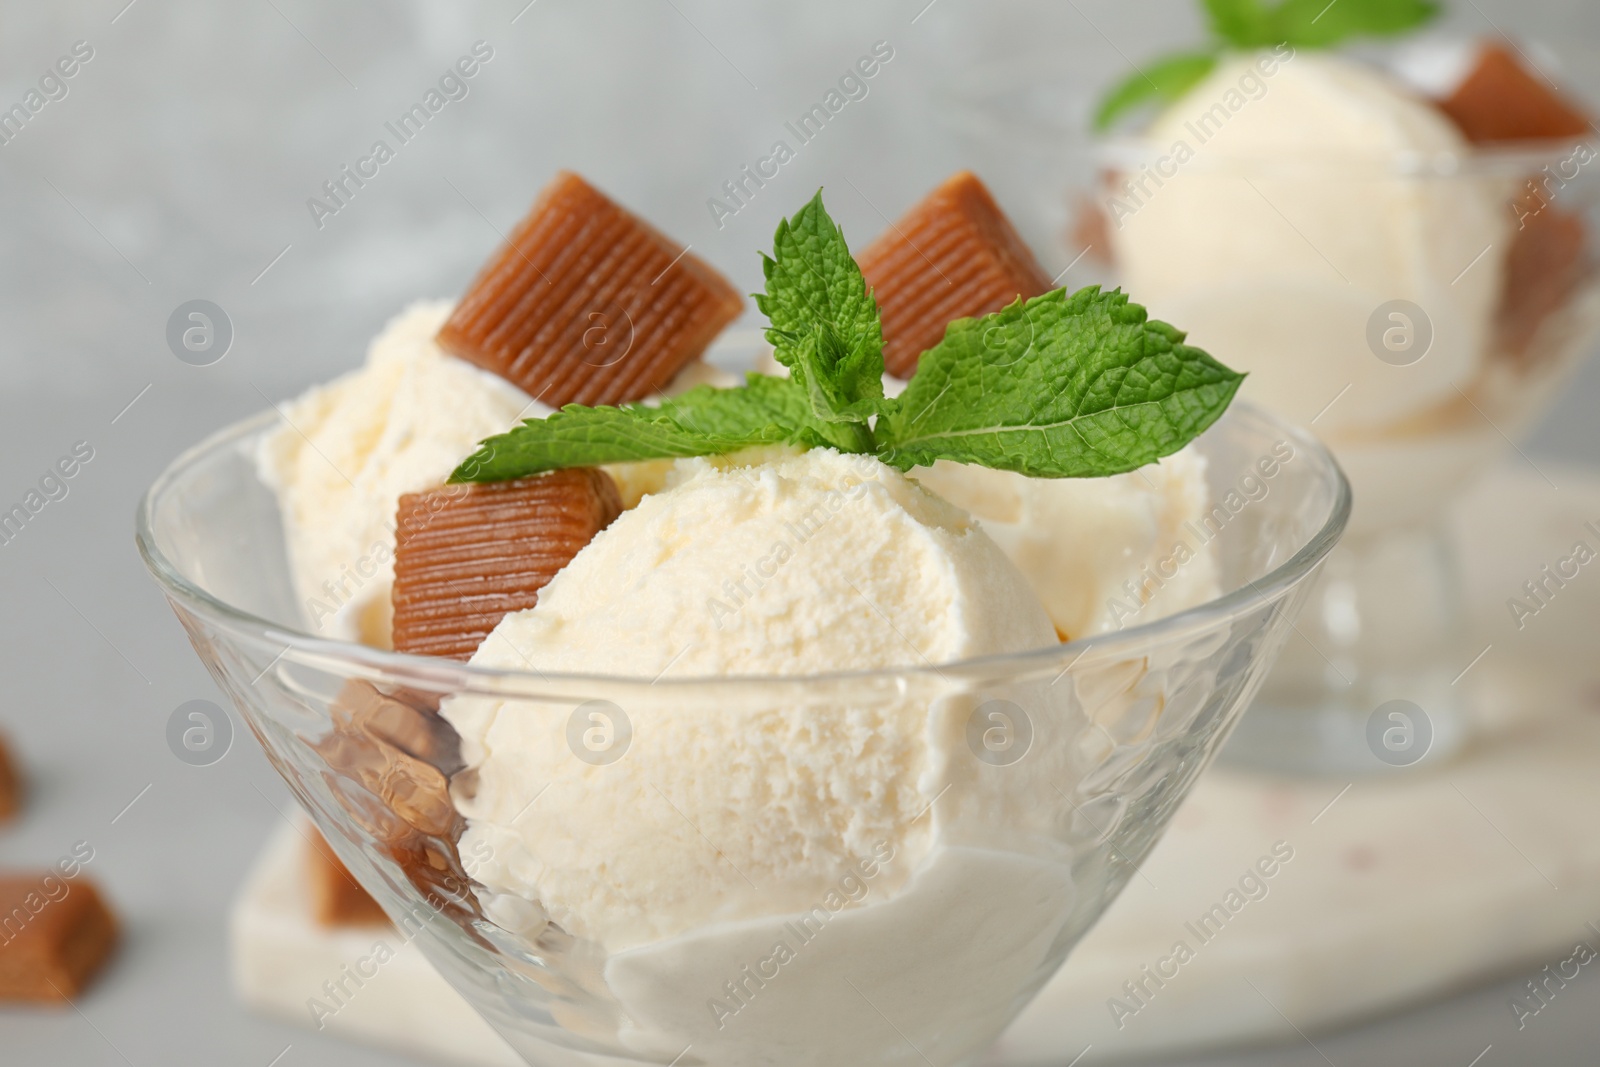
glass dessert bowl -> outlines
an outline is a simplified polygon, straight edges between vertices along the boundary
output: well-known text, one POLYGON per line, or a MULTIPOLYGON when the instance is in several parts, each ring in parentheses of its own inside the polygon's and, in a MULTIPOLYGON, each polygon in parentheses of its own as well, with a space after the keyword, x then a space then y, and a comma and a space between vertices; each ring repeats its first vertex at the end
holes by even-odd
POLYGON ((1593 165, 1600 153, 1587 119, 1515 54, 1499 46, 1424 42, 1383 68, 1303 47, 1230 54, 1136 135, 1098 139, 1088 152, 1068 120, 1076 94, 1055 71, 988 71, 968 85, 956 113, 977 146, 1036 177, 1033 215, 1047 217, 1061 239, 1053 258, 1103 282, 1126 285, 1158 316, 1184 324, 1193 343, 1222 352, 1250 376, 1240 394, 1319 434, 1347 470, 1357 499, 1349 536, 1333 556, 1291 644, 1229 756, 1277 768, 1341 773, 1383 770, 1366 736, 1370 714, 1390 699, 1414 702, 1431 722, 1432 758, 1442 758, 1471 733, 1470 684, 1456 685, 1478 651, 1464 636, 1453 559, 1443 529, 1450 502, 1529 430, 1600 336, 1600 183, 1593 165))
MULTIPOLYGON (((1593 246, 1600 184, 1577 164, 1572 142, 1392 159, 1373 165, 1350 161, 1196 156, 1184 171, 1184 188, 1158 189, 1111 239, 1119 267, 1164 314, 1183 317, 1196 341, 1228 352, 1252 376, 1244 393, 1320 435, 1347 470, 1358 500, 1348 537, 1331 559, 1300 626, 1305 640, 1292 643, 1262 693, 1261 712, 1248 720, 1231 754, 1251 762, 1316 770, 1375 768, 1365 728, 1372 710, 1394 698, 1414 702, 1430 718, 1434 759, 1444 757, 1471 734, 1472 707, 1457 681, 1476 653, 1463 634, 1457 575, 1444 526, 1450 502, 1527 433, 1600 335, 1600 255, 1593 246), (1213 271, 1152 282, 1133 248, 1181 226, 1170 212, 1193 212, 1190 193, 1214 205, 1221 199, 1236 241, 1214 246, 1213 271), (1395 209, 1389 221, 1373 221, 1387 236, 1413 225, 1402 239, 1375 240, 1360 228, 1381 206, 1395 209), (1290 333, 1307 339, 1302 360, 1283 359, 1280 343, 1290 333), (1565 175, 1541 195, 1529 175, 1565 175)), ((1136 171, 1166 156, 1147 143, 1129 142, 1107 149, 1107 164, 1136 171)))
POLYGON ((1332 457, 1312 438, 1239 404, 1196 441, 1217 501, 1244 483, 1265 488, 1205 535, 1214 549, 1223 596, 1154 622, 1029 652, 899 669, 786 677, 622 678, 503 670, 370 648, 305 633, 274 491, 261 481, 254 457, 276 421, 270 412, 227 429, 180 457, 151 487, 138 514, 138 547, 208 668, 333 848, 400 929, 530 1064, 971 1063, 1050 976, 1146 855, 1265 677, 1350 514, 1350 490, 1332 457), (500 719, 553 769, 489 815, 452 723, 475 702, 494 702, 500 719), (519 847, 526 827, 569 843, 534 860, 519 847), (550 888, 550 903, 503 891, 508 878, 550 888))

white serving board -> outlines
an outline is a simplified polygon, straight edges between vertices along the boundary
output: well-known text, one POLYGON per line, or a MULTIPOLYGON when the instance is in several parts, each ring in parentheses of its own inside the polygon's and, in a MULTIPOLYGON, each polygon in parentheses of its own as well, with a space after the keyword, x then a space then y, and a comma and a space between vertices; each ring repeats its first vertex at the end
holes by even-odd
MULTIPOLYGON (((1064 1067, 1089 1048, 1092 1063, 1314 1032, 1446 992, 1487 976, 1563 958, 1600 917, 1600 707, 1600 561, 1588 566, 1520 631, 1505 604, 1540 567, 1568 554, 1586 522, 1600 523, 1600 481, 1572 470, 1523 468, 1497 470, 1463 502, 1455 521, 1477 641, 1462 661, 1489 647, 1462 679, 1478 708, 1484 736, 1454 761, 1441 767, 1355 779, 1290 780, 1217 768, 1206 775, 1142 870, 985 1062, 1006 1067, 1064 1067), (1275 846, 1294 855, 1267 876, 1226 897, 1275 846), (1218 904, 1235 910, 1197 930, 1200 917, 1218 904), (1134 1000, 1123 983, 1141 981, 1147 995, 1134 1000), (1142 966, 1171 974, 1158 987, 1142 966), (1193 957, 1179 963, 1173 949, 1181 940, 1193 957)), ((237 903, 234 925, 235 975, 244 1001, 279 1017, 311 1024, 306 999, 345 963, 369 952, 381 931, 328 933, 312 923, 299 866, 303 842, 286 826, 270 844, 237 903)), ((515 1056, 409 948, 325 1026, 333 1032, 472 1067, 515 1065, 515 1056)))

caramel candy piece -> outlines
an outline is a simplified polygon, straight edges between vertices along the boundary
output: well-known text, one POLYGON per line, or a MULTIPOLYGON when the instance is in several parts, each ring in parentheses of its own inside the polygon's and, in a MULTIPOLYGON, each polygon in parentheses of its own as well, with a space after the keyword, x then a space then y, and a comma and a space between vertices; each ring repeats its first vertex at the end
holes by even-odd
MULTIPOLYGON (((453 729, 433 711, 419 708, 384 694, 367 682, 351 681, 331 708, 334 730, 316 746, 327 764, 355 781, 364 795, 351 810, 367 831, 382 840, 403 836, 412 831, 453 841, 463 826, 449 795, 449 777, 462 768, 458 738, 453 729)), ((351 790, 338 790, 348 801, 351 790)))
POLYGON ((0 875, 0 1001, 62 1002, 77 997, 110 956, 118 937, 117 923, 97 889, 82 876, 69 880, 51 872, 0 875))
POLYGON ((1530 193, 1516 203, 1520 229, 1514 234, 1507 256, 1505 282, 1497 319, 1498 348, 1520 362, 1531 359, 1536 334, 1548 317, 1564 306, 1592 268, 1586 257, 1586 224, 1583 216, 1558 209, 1538 193, 1530 193))
POLYGON ((937 345, 951 320, 994 313, 1021 297, 1034 297, 1052 289, 1052 283, 978 177, 964 170, 945 181, 858 255, 859 266, 879 305, 885 341, 884 357, 887 371, 902 379, 912 377, 921 353, 937 345))
POLYGON ((0 824, 8 821, 20 811, 22 803, 23 783, 19 772, 11 756, 4 737, 0 737, 0 824))
POLYGON ((1511 141, 1577 137, 1591 133, 1590 119, 1571 105, 1535 72, 1527 70, 1509 50, 1498 44, 1486 44, 1481 48, 1476 66, 1449 97, 1439 102, 1440 108, 1455 122, 1469 140, 1479 144, 1511 141))
POLYGON ((596 468, 576 468, 497 483, 446 486, 400 498, 395 566, 393 644, 397 651, 467 660, 505 615, 534 606, 539 590, 621 511, 618 489, 608 474, 596 468))
POLYGON ((478 275, 436 338, 441 348, 504 377, 546 405, 558 408, 572 402, 595 405, 637 401, 658 392, 742 311, 740 293, 712 267, 606 197, 578 175, 563 171, 540 193, 530 211, 478 275))
POLYGON ((318 831, 312 829, 307 851, 307 873, 314 917, 319 924, 329 927, 386 924, 388 920, 378 903, 360 885, 318 831))
POLYGON ((455 846, 465 826, 449 795, 450 778, 464 766, 459 754, 459 739, 452 728, 431 708, 432 698, 418 698, 416 703, 383 693, 365 681, 349 681, 331 708, 333 730, 313 745, 326 763, 322 777, 341 806, 366 833, 380 854, 388 858, 433 906, 458 919, 476 914, 476 904, 455 846))

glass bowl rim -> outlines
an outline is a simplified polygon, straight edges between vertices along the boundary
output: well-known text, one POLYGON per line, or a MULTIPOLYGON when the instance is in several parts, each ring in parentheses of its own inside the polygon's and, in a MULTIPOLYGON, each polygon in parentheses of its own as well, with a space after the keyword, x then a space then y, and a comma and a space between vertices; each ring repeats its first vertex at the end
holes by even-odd
MULTIPOLYGON (((962 76, 934 87, 944 106, 938 109, 941 120, 956 133, 991 137, 997 130, 1064 136, 1072 143, 1061 147, 1099 166, 1133 166, 1154 162, 1171 153, 1172 145, 1148 137, 1148 129, 1112 134, 1095 132, 1070 108, 1061 109, 1058 121, 1049 121, 1030 111, 1000 107, 995 101, 1020 90, 1052 89, 1057 100, 1089 99, 1088 90, 1057 70, 1041 75, 1012 60, 991 60, 974 64, 962 76)), ((1572 155, 1583 144, 1600 154, 1600 131, 1593 127, 1582 135, 1486 144, 1465 144, 1463 151, 1401 151, 1389 153, 1299 153, 1291 160, 1286 153, 1209 153, 1218 169, 1290 163, 1299 167, 1339 168, 1398 177, 1455 178, 1511 176, 1521 178, 1572 155)))
POLYGON ((995 654, 944 663, 793 675, 675 676, 671 678, 511 670, 392 651, 316 635, 276 623, 221 600, 188 579, 157 545, 152 518, 159 498, 191 467, 225 448, 232 448, 280 418, 271 408, 221 428, 177 456, 154 480, 136 506, 135 540, 143 562, 166 596, 250 643, 280 649, 274 662, 288 660, 432 691, 525 692, 557 685, 598 685, 608 689, 677 690, 710 686, 732 689, 754 685, 803 688, 820 684, 888 682, 990 678, 998 671, 1025 674, 1066 665, 1062 673, 1093 649, 1134 655, 1179 633, 1204 631, 1283 596, 1312 573, 1343 535, 1351 515, 1352 493, 1348 479, 1330 451, 1312 435, 1251 404, 1236 400, 1223 418, 1242 418, 1264 431, 1288 438, 1334 481, 1332 506, 1318 529, 1284 561, 1264 575, 1194 607, 1129 628, 1019 652, 995 654))
MULTIPOLYGON (((1470 146, 1465 152, 1408 150, 1383 154, 1317 153, 1196 151, 1193 159, 1180 165, 1183 171, 1202 173, 1226 173, 1247 171, 1263 177, 1314 171, 1320 176, 1344 177, 1367 175, 1388 178, 1450 179, 1468 180, 1483 178, 1527 179, 1546 167, 1570 158, 1581 146, 1600 156, 1600 137, 1592 131, 1589 135, 1470 146)), ((1142 133, 1096 138, 1090 151, 1091 158, 1103 167, 1136 167, 1155 163, 1172 156, 1172 144, 1165 145, 1142 133)), ((1563 181, 1567 184, 1585 175, 1580 171, 1563 181)))

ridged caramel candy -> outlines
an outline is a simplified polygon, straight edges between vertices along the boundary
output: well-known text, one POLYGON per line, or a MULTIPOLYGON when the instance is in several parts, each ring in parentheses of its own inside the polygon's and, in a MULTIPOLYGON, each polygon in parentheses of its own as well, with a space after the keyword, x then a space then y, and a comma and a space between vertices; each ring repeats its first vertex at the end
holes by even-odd
POLYGON ((1438 104, 1472 142, 1481 144, 1511 141, 1577 137, 1591 133, 1590 119, 1574 107, 1539 76, 1525 68, 1511 52, 1497 43, 1482 46, 1475 67, 1450 96, 1438 104))
POLYGON ((312 829, 309 836, 306 861, 306 870, 314 917, 319 924, 329 927, 384 924, 388 922, 386 915, 376 901, 355 879, 318 831, 312 829))
POLYGON ((59 1002, 76 998, 110 957, 118 938, 118 924, 97 888, 82 875, 67 880, 52 872, 0 875, 0 1001, 59 1002))
POLYGON ((529 213, 485 265, 438 334, 438 344, 448 352, 502 376, 551 408, 575 402, 592 405, 637 401, 658 392, 742 311, 742 297, 715 269, 606 197, 576 174, 561 171, 539 195, 529 213))
POLYGON ((12 758, 4 738, 0 736, 0 824, 12 819, 19 811, 22 805, 23 784, 20 772, 12 758))
POLYGON ((879 305, 885 341, 885 368, 896 377, 910 378, 922 353, 943 339, 947 325, 957 318, 982 316, 999 310, 1021 297, 1034 297, 1052 289, 1052 282, 980 180, 970 172, 961 172, 946 180, 858 255, 859 266, 879 305))
POLYGON ((397 651, 466 660, 506 614, 533 607, 540 589, 621 512, 619 493, 610 476, 596 468, 575 468, 497 483, 446 486, 400 498, 395 566, 393 644, 397 651))

